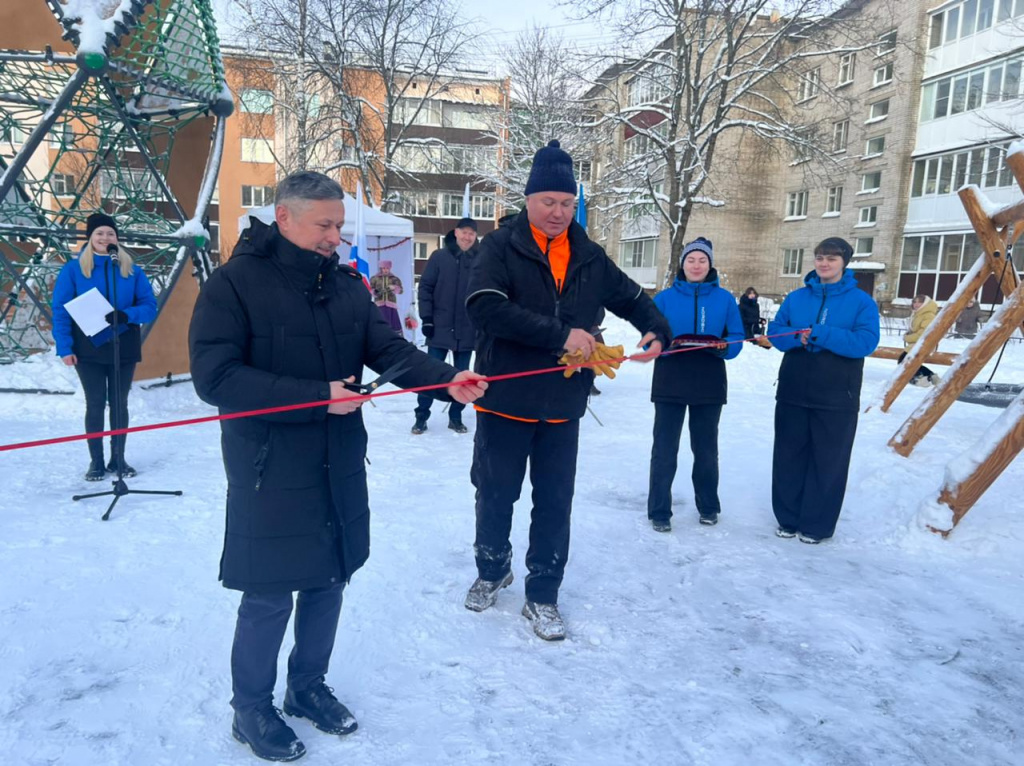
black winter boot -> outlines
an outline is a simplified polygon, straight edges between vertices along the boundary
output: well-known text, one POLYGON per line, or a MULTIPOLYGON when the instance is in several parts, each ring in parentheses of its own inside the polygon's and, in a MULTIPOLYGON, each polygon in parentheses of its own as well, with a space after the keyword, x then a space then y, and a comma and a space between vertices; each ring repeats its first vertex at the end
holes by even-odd
POLYGON ((427 429, 427 425, 426 420, 424 420, 417 418, 411 430, 412 435, 419 435, 424 433, 427 429))
POLYGON ((86 481, 100 481, 105 478, 106 470, 105 470, 102 457, 98 458, 93 458, 90 463, 90 465, 84 477, 86 481))
POLYGON ((119 461, 121 465, 121 478, 131 478, 137 475, 137 471, 125 461, 123 457, 116 456, 112 456, 110 461, 107 466, 106 471, 116 474, 119 461))
POLYGON ((310 719, 314 727, 328 734, 346 735, 356 731, 358 725, 353 715, 333 694, 333 690, 321 681, 308 689, 298 692, 288 689, 284 700, 283 709, 288 716, 310 719))
POLYGON ((256 756, 264 760, 284 762, 297 760, 305 754, 305 746, 283 719, 279 711, 268 702, 250 711, 242 712, 236 711, 232 727, 232 734, 237 741, 248 745, 256 756))

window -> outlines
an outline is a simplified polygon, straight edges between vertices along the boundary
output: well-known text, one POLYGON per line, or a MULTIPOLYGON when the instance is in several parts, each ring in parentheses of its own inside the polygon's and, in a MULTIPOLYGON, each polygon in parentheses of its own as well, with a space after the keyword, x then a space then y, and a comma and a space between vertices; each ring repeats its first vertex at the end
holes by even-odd
POLYGON ((52 186, 53 194, 57 196, 73 196, 75 192, 75 180, 73 175, 67 174, 54 174, 52 177, 52 186))
POLYGON ((424 217, 438 217, 438 193, 434 191, 403 191, 398 194, 398 201, 397 210, 402 215, 424 217))
POLYGON ((643 239, 628 241, 620 243, 620 268, 653 268, 656 263, 655 258, 657 239, 643 239))
POLYGON ((955 7, 946 12, 945 17, 946 15, 944 42, 948 43, 956 39, 959 33, 960 7, 955 7))
POLYGON ((808 198, 808 191, 801 191, 789 193, 787 199, 786 216, 786 220, 805 218, 807 214, 808 198))
POLYGON ((833 123, 832 152, 841 152, 846 150, 847 146, 849 127, 849 120, 842 121, 833 123))
POLYGON ((273 112, 273 96, 272 92, 268 90, 252 89, 243 89, 240 93, 239 99, 241 111, 245 113, 262 114, 269 114, 273 112))
POLYGON ((857 226, 861 227, 874 226, 877 222, 878 206, 869 206, 861 208, 860 207, 857 226))
POLYGON ((864 156, 867 157, 874 157, 882 154, 885 148, 886 138, 885 136, 878 136, 868 139, 866 142, 864 156))
POLYGON ((797 101, 802 102, 815 97, 818 93, 820 82, 820 67, 809 71, 802 75, 798 85, 798 92, 797 101))
POLYGON ((978 13, 976 31, 980 32, 991 27, 994 19, 994 0, 980 0, 978 6, 978 13))
POLYGON ((929 49, 933 49, 943 44, 943 24, 944 14, 937 14, 932 16, 930 21, 929 42, 929 49))
POLYGON ((782 276, 798 276, 802 274, 802 266, 804 251, 803 247, 798 249, 784 249, 782 276))
POLYGON ((875 69, 873 73, 873 87, 877 87, 886 84, 891 83, 894 77, 894 64, 890 62, 881 67, 875 69))
POLYGON ((580 160, 574 162, 574 168, 576 175, 577 181, 581 183, 590 183, 592 179, 592 163, 588 160, 580 160))
POLYGON ((879 190, 881 182, 881 171, 862 174, 862 183, 861 192, 863 193, 874 192, 879 190))
POLYGON ((24 143, 26 138, 25 133, 18 122, 12 118, 5 120, 0 120, 0 141, 14 145, 20 145, 24 143))
POLYGON ((960 37, 965 37, 974 33, 977 14, 977 0, 968 0, 963 4, 962 21, 960 32, 960 37))
POLYGON ((465 105, 457 105, 446 103, 443 109, 445 126, 448 127, 477 130, 487 130, 492 126, 488 119, 488 115, 484 108, 465 105))
POLYGON ((889 99, 885 99, 872 103, 869 107, 869 117, 867 121, 868 123, 875 122, 885 119, 889 112, 889 99))
POLYGON ((269 141, 265 139, 241 138, 241 161, 245 162, 268 163, 273 163, 273 152, 269 141))
POLYGON ((428 260, 429 256, 428 249, 428 243, 419 241, 415 241, 414 244, 414 260, 428 260))
POLYGON ((880 36, 877 48, 877 55, 880 56, 895 50, 897 43, 897 31, 894 29, 880 36))
POLYGON ((848 53, 840 56, 839 65, 838 86, 842 86, 851 83, 853 80, 855 68, 855 53, 848 53))
POLYGON ((252 208, 261 207, 273 203, 275 190, 273 186, 260 186, 242 185, 242 208, 252 208))
MULTIPOLYGON (((983 251, 974 232, 938 235, 910 236, 904 238, 897 295, 902 298, 910 298, 919 293, 925 293, 940 301, 949 299, 983 251)), ((993 282, 984 289, 996 301, 995 294, 999 292, 993 282)))
POLYGON ((854 256, 859 258, 871 256, 873 252, 873 237, 860 237, 855 240, 854 256))
POLYGON ((74 135, 69 122, 58 122, 53 125, 49 133, 49 145, 53 148, 59 149, 72 144, 74 139, 74 135))
POLYGON ((395 123, 403 125, 425 125, 440 126, 442 122, 442 102, 431 99, 409 98, 401 98, 396 101, 394 110, 393 119, 395 123))
POLYGON ((627 96, 629 105, 634 106, 652 103, 657 103, 665 99, 669 94, 669 90, 665 83, 664 70, 663 66, 658 67, 656 63, 650 65, 636 77, 627 84, 627 96))
POLYGON ((842 201, 843 187, 839 186, 830 187, 827 191, 825 216, 834 216, 840 213, 842 205, 842 201))
MULTIPOLYGON (((922 122, 976 110, 993 101, 1015 99, 1019 96, 1022 61, 1017 59, 995 63, 967 72, 942 78, 923 87, 920 118, 922 122)), ((1023 8, 1024 0, 1018 0, 1023 8)))
POLYGON ((99 177, 101 198, 119 200, 131 199, 136 200, 146 200, 157 199, 161 193, 159 185, 154 176, 146 169, 123 168, 119 171, 106 168, 100 170, 99 177))
POLYGON ((454 193, 444 193, 442 200, 442 216, 456 218, 462 218, 463 199, 463 195, 454 193))
POLYGON ((493 219, 495 215, 495 204, 493 199, 484 195, 471 195, 471 213, 473 218, 478 220, 493 219))
POLYGON ((954 152, 930 158, 915 160, 913 170, 911 196, 915 198, 929 195, 954 193, 968 183, 987 188, 1004 188, 1013 186, 1015 182, 1004 160, 1008 147, 1007 142, 996 146, 982 147, 967 151, 954 152))

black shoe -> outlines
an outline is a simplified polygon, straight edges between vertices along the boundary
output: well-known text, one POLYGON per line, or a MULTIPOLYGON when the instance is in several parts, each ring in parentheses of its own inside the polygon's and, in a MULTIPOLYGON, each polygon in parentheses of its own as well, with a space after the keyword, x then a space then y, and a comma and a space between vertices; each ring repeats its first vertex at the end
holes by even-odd
POLYGON ((814 545, 820 544, 824 538, 820 538, 808 535, 801 532, 797 536, 800 542, 802 543, 814 545))
POLYGON ((300 692, 293 692, 290 688, 286 693, 282 710, 288 715, 310 720, 314 727, 326 733, 340 735, 349 735, 357 729, 358 725, 353 715, 333 694, 333 690, 321 681, 308 689, 300 692))
POLYGON ((714 514, 702 515, 699 518, 699 523, 702 525, 712 526, 718 523, 719 514, 715 513, 714 514))
POLYGON ((237 741, 248 745, 255 755, 264 760, 284 762, 297 760, 305 754, 305 746, 283 719, 278 709, 269 703, 243 713, 236 711, 232 727, 232 734, 237 741))
POLYGON ((117 475, 118 464, 118 460, 120 460, 121 466, 121 478, 131 478, 137 475, 137 471, 120 457, 120 459, 112 457, 107 466, 106 471, 117 475))
POLYGON ((450 420, 448 426, 449 429, 459 434, 464 434, 468 432, 467 427, 460 421, 450 420))
POLYGON ((779 526, 776 531, 776 536, 782 538, 792 538, 796 536, 797 532, 796 530, 788 527, 779 526))
POLYGON ((89 462, 89 469, 85 473, 85 481, 103 481, 103 477, 107 476, 107 469, 103 467, 103 458, 94 459, 89 462))
POLYGON ((650 521, 652 526, 655 531, 663 533, 671 532, 672 529, 670 519, 651 519, 650 521))
POLYGON ((590 392, 590 396, 596 396, 601 395, 601 392, 596 386, 592 384, 590 392))
POLYGON ((421 420, 417 419, 414 425, 411 430, 412 435, 419 435, 424 433, 427 429, 427 425, 425 420, 421 420))

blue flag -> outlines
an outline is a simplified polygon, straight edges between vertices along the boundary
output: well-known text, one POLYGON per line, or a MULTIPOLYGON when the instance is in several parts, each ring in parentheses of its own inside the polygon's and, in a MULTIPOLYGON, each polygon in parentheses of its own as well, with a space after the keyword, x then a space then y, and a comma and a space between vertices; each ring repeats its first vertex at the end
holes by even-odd
POLYGON ((587 225, 587 216, 584 192, 584 187, 581 182, 578 187, 578 198, 575 219, 578 224, 586 230, 587 225))

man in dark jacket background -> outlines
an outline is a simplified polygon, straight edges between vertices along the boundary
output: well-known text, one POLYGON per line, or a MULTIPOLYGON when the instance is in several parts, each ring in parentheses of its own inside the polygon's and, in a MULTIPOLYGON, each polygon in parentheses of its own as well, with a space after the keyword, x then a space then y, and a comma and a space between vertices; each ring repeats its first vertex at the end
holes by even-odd
MULTIPOLYGON (((554 140, 536 153, 526 188, 526 211, 484 239, 471 280, 467 308, 477 330, 476 369, 485 376, 552 367, 563 353, 581 351, 588 359, 597 342, 590 332, 602 306, 631 322, 643 335, 640 346, 650 344, 650 359, 660 353, 668 338, 669 326, 642 289, 625 275, 573 219, 577 186, 570 156, 554 140)), ((518 499, 529 460, 533 502, 523 611, 537 635, 546 640, 564 639, 565 628, 556 603, 568 553, 580 422, 595 375, 586 368, 578 375, 550 374, 491 383, 484 407, 478 409, 471 478, 476 489, 476 536, 474 549, 479 576, 466 597, 466 608, 481 612, 494 604, 499 591, 512 582, 510 533, 514 504, 518 499)))
MULTIPOLYGON (((457 222, 456 227, 445 236, 444 246, 432 253, 419 283, 418 292, 419 313, 422 320, 422 332, 425 338, 429 356, 444 361, 450 350, 454 367, 461 371, 469 368, 475 336, 475 332, 465 307, 470 275, 477 256, 477 222, 467 216, 457 222)), ((415 422, 411 432, 420 435, 427 430, 432 397, 419 394, 415 411, 415 422)), ((449 409, 449 428, 459 434, 468 432, 462 420, 463 404, 453 403, 449 409)))
POLYGON ((289 657, 284 713, 309 719, 316 728, 332 734, 349 734, 357 723, 325 683, 341 607, 343 587, 369 555, 369 514, 365 468, 366 435, 356 394, 344 386, 359 380, 364 364, 377 372, 402 370, 393 382, 404 387, 451 383, 444 391, 465 404, 481 395, 487 383, 461 383, 478 377, 427 357, 392 331, 379 313, 356 270, 338 263, 336 252, 344 219, 343 193, 337 182, 319 173, 303 172, 286 177, 277 188, 274 225, 254 221, 236 246, 231 259, 212 274, 196 303, 189 336, 192 378, 199 397, 226 413, 329 400, 330 405, 222 421, 222 447, 228 486, 226 531, 219 575, 225 587, 242 591, 231 658, 234 717, 232 735, 263 759, 287 761, 302 757, 306 748, 272 705, 278 656, 297 590, 294 647, 289 657))

